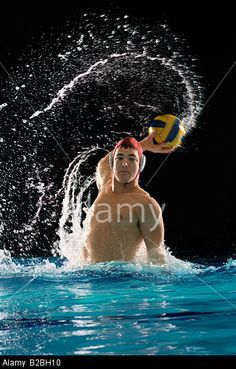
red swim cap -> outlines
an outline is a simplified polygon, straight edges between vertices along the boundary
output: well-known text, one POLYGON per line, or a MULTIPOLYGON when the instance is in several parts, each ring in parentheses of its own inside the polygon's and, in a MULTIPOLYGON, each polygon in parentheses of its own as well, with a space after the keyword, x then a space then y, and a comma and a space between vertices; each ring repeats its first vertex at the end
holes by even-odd
POLYGON ((131 146, 133 148, 138 151, 139 159, 141 160, 143 152, 141 144, 134 138, 128 136, 118 142, 117 143, 113 151, 113 156, 115 153, 115 152, 120 146, 125 145, 131 146))

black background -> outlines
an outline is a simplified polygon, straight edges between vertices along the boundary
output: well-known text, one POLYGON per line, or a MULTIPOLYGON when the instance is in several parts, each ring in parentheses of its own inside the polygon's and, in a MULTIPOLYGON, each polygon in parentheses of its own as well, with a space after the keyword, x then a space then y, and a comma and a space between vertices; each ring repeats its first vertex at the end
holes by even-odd
POLYGON ((92 1, 86 0, 75 4, 68 2, 60 4, 33 2, 29 5, 22 2, 17 5, 5 4, 5 10, 1 9, 0 38, 1 61, 7 69, 18 64, 21 51, 31 44, 34 49, 42 33, 60 33, 66 21, 88 10, 105 10, 109 7, 115 14, 123 13, 140 17, 146 16, 152 21, 166 21, 176 34, 183 35, 191 46, 192 54, 197 56, 198 72, 201 76, 205 91, 205 103, 222 80, 220 85, 199 116, 197 128, 187 138, 184 150, 173 152, 155 177, 147 187, 147 183, 165 156, 158 159, 152 154, 147 154, 148 162, 146 169, 142 176, 141 186, 157 199, 160 204, 166 203, 164 215, 166 230, 166 242, 177 257, 212 257, 223 258, 234 257, 236 240, 235 233, 235 188, 233 180, 235 169, 235 66, 222 82, 235 60, 236 35, 232 8, 227 3, 223 6, 214 4, 211 8, 206 9, 204 4, 193 2, 183 5, 146 0, 142 2, 118 1, 92 1))

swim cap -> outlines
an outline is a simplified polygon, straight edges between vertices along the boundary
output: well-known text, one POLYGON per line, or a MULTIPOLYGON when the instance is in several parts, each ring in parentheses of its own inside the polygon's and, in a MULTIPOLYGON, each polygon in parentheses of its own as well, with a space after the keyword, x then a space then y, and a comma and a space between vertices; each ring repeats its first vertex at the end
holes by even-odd
POLYGON ((127 145, 130 146, 138 151, 139 159, 141 160, 143 152, 142 146, 141 145, 135 138, 127 136, 123 139, 117 142, 113 151, 113 155, 114 155, 116 150, 121 146, 123 145, 127 145))

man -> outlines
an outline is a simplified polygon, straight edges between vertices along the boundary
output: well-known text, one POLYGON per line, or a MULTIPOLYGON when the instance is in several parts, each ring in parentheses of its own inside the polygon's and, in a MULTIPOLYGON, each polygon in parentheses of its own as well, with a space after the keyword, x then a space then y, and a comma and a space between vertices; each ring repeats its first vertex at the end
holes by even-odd
POLYGON ((145 158, 143 154, 144 151, 150 151, 156 153, 168 153, 172 151, 167 144, 154 144, 153 140, 155 133, 154 132, 139 142, 133 138, 127 137, 117 143, 113 151, 100 160, 97 167, 96 174, 96 181, 99 192, 97 197, 88 213, 85 221, 86 235, 86 244, 83 250, 83 254, 87 263, 93 263, 119 260, 126 261, 135 261, 140 249, 145 245, 146 251, 147 261, 159 264, 165 263, 164 235, 164 228, 161 209, 156 200, 140 187, 138 183, 139 175, 144 165, 145 158))

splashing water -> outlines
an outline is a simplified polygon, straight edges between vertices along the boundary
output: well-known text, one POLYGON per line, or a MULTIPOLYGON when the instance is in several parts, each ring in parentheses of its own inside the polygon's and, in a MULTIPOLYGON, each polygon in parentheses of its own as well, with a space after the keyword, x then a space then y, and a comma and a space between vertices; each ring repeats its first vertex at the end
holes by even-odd
POLYGON ((0 342, 2 355, 85 355, 235 355, 235 328, 233 323, 235 316, 235 259, 221 265, 210 262, 206 265, 190 263, 173 259, 169 265, 161 266, 149 266, 118 262, 102 263, 81 268, 72 266, 70 262, 55 258, 13 258, 6 252, 0 252, 1 292, 0 326, 1 332, 0 342))
POLYGON ((80 169, 82 164, 92 156, 97 153, 98 148, 94 148, 85 151, 76 157, 70 165, 65 175, 62 187, 65 191, 62 207, 62 214, 59 223, 58 233, 60 241, 58 249, 59 249, 61 256, 67 257, 70 262, 74 262, 77 266, 82 257, 81 252, 82 246, 85 236, 84 230, 81 225, 83 219, 82 214, 83 210, 87 213, 87 207, 83 208, 83 204, 88 205, 83 199, 85 193, 95 181, 95 176, 93 175, 87 176, 85 181, 80 169))
POLYGON ((156 114, 170 112, 184 121, 188 132, 196 125, 196 120, 201 108, 202 89, 193 67, 195 60, 188 54, 186 42, 173 34, 166 24, 153 25, 138 21, 127 16, 116 18, 106 15, 85 14, 75 26, 70 25, 63 35, 57 38, 56 42, 41 40, 42 47, 23 58, 23 62, 14 70, 9 71, 10 76, 2 87, 6 97, 0 104, 1 134, 0 140, 1 150, 1 158, 0 231, 1 245, 16 255, 38 255, 61 254, 65 256, 69 248, 77 253, 84 207, 87 201, 89 190, 94 181, 94 156, 110 149, 113 144, 125 132, 140 138, 144 133, 144 124, 156 114))

